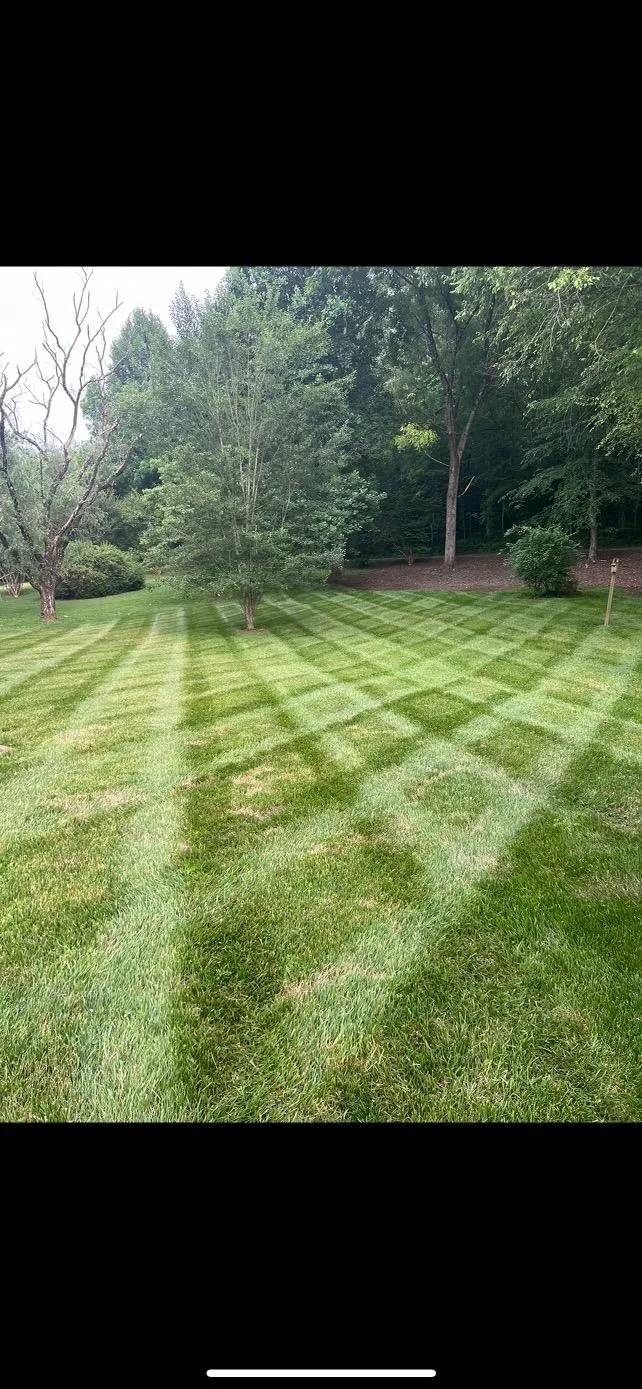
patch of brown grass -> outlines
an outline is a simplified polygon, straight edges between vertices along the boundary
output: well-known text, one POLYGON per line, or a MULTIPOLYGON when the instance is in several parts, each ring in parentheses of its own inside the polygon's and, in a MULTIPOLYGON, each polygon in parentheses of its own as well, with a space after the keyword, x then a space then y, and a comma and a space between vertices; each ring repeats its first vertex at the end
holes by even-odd
POLYGON ((601 878, 597 878, 576 889, 576 895, 581 898, 606 900, 631 899, 636 900, 642 898, 642 878, 635 876, 625 877, 608 876, 601 878))
POLYGON ((349 851, 349 849, 355 845, 368 842, 366 836, 357 833, 348 836, 341 842, 336 842, 322 841, 310 848, 308 852, 311 854, 325 853, 330 854, 343 854, 349 851))
POLYGON ((459 865, 467 868, 471 868, 475 871, 484 871, 488 872, 496 870, 499 864, 499 856, 493 853, 487 854, 473 852, 459 851, 455 851, 453 855, 453 861, 459 865))
POLYGON ((414 791, 409 799, 414 803, 424 794, 428 787, 452 774, 452 772, 443 770, 436 773, 425 780, 417 784, 414 791))
POLYGON ((557 1005, 552 1010, 552 1016, 559 1018, 565 1021, 575 1022, 585 1029, 588 1025, 585 1015, 569 1006, 565 1005, 557 1005))
POLYGON ((133 804, 140 800, 140 796, 131 789, 105 789, 91 793, 81 793, 68 797, 53 797, 51 803, 57 808, 70 814, 82 816, 128 804, 133 804))
POLYGON ((282 804, 269 807, 264 807, 260 810, 249 806, 244 806, 231 809, 228 813, 235 816, 243 816, 261 820, 267 819, 277 814, 284 808, 282 804))
POLYGON ((88 725, 74 729, 68 729, 61 732, 58 736, 60 741, 67 742, 77 742, 85 740, 90 740, 97 734, 104 732, 109 732, 111 729, 111 724, 101 723, 88 725))
POLYGON ((288 770, 278 773, 278 778, 285 781, 294 782, 309 781, 314 778, 314 773, 310 768, 302 767, 294 771, 288 770))
POLYGON ((253 768, 246 772, 233 777, 232 780, 233 784, 244 787, 246 796, 254 796, 268 793, 270 788, 265 783, 263 778, 271 776, 275 769, 271 766, 265 765, 253 768))
POLYGON ((309 976, 285 987, 282 991, 281 998, 295 998, 304 996, 313 992, 320 988, 339 985, 349 978, 357 976, 365 979, 376 980, 387 978, 384 972, 368 969, 361 966, 346 963, 337 965, 329 965, 313 976, 309 976))

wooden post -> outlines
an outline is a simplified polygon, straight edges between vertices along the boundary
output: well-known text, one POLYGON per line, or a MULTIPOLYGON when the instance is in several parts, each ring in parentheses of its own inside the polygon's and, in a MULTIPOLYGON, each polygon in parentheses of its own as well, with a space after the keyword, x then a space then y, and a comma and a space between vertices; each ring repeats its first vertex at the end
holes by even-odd
POLYGON ((609 592, 604 622, 604 626, 609 626, 611 608, 614 588, 617 571, 620 559, 614 558, 611 564, 611 576, 609 592))

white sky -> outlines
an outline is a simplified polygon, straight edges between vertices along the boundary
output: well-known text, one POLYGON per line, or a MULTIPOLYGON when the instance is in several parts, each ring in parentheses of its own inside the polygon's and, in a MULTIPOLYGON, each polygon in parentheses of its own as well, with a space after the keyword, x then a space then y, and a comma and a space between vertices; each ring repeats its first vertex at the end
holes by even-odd
MULTIPOLYGON (((73 335, 72 293, 80 287, 79 267, 4 267, 0 269, 0 363, 10 371, 17 363, 21 368, 29 364, 42 340, 42 305, 34 284, 33 275, 35 269, 46 293, 52 325, 65 345, 73 335)), ((169 305, 182 280, 187 291, 202 300, 207 290, 213 291, 227 267, 138 267, 120 266, 116 267, 95 267, 91 283, 92 305, 105 313, 114 305, 117 291, 122 304, 107 326, 108 343, 116 335, 134 308, 140 307, 158 314, 170 329, 169 305)), ((29 430, 36 430, 43 414, 23 399, 21 403, 21 418, 29 430)), ((60 434, 64 432, 70 406, 61 400, 58 412, 52 415, 52 427, 60 434)), ((87 433, 82 425, 78 437, 82 437, 87 433)), ((45 354, 39 352, 41 361, 46 362, 45 354)))

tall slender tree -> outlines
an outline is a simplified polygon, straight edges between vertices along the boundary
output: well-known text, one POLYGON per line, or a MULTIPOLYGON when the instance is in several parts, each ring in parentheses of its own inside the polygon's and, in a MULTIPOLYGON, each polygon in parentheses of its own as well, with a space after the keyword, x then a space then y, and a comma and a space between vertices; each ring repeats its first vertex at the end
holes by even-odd
POLYGON ((393 292, 390 321, 389 348, 393 362, 413 367, 424 382, 424 414, 434 415, 438 402, 444 419, 448 453, 444 566, 453 567, 456 551, 457 508, 462 461, 470 433, 483 401, 495 380, 501 291, 495 279, 482 268, 466 267, 391 267, 386 273, 393 292))

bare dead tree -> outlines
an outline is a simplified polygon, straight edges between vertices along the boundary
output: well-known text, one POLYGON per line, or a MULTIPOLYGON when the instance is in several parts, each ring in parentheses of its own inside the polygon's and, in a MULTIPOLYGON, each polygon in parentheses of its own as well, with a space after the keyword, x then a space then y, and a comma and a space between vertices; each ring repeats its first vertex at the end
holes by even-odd
POLYGON ((8 594, 15 598, 20 598, 22 591, 22 587, 24 580, 24 575, 20 570, 16 570, 0 567, 0 583, 8 594))
POLYGON ((0 584, 12 597, 21 597, 22 587, 26 576, 23 565, 17 551, 16 547, 8 536, 0 528, 0 584))
POLYGON ((117 295, 115 306, 105 315, 97 311, 93 327, 90 320, 92 272, 82 269, 80 293, 73 295, 74 330, 67 346, 53 326, 44 288, 35 274, 35 284, 43 307, 41 357, 36 354, 33 362, 10 380, 5 370, 0 376, 0 496, 3 492, 6 512, 19 535, 29 580, 40 596, 42 619, 55 619, 55 590, 64 553, 73 529, 101 492, 109 491, 128 462, 132 444, 116 443, 120 420, 111 415, 107 386, 115 367, 106 367, 106 325, 120 305, 117 295), (83 396, 91 384, 95 389, 98 403, 95 424, 88 444, 79 449, 76 442, 83 396), (22 422, 19 403, 27 385, 29 401, 44 412, 39 430, 28 430, 22 422), (66 398, 70 425, 62 439, 52 427, 52 408, 58 395, 66 398), (15 450, 22 449, 22 469, 26 455, 37 502, 33 506, 33 490, 28 497, 14 466, 15 450))

